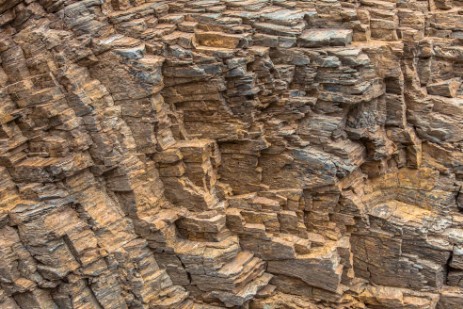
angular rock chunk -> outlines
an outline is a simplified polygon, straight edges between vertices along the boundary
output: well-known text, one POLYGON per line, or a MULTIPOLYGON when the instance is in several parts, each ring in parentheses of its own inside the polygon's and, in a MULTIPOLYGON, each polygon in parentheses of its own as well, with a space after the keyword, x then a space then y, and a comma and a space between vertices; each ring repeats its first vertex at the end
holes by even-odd
POLYGON ((317 47, 334 46, 348 46, 352 41, 352 30, 346 30, 338 29, 340 30, 326 29, 310 29, 304 31, 300 36, 298 40, 298 45, 302 47, 306 47, 313 48, 317 47))
POLYGON ((427 86, 427 90, 429 94, 442 96, 451 98, 456 97, 461 84, 460 80, 453 79, 445 81, 432 84, 431 84, 427 86))
POLYGON ((196 41, 201 45, 207 46, 209 47, 228 48, 232 49, 246 47, 248 44, 249 36, 229 34, 220 32, 213 31, 205 32, 197 31, 195 34, 196 41))

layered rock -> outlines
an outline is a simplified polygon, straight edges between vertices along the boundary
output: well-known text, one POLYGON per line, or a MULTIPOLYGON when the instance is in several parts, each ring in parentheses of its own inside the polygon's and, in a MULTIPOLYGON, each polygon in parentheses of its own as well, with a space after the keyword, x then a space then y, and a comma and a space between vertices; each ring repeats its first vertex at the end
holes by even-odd
POLYGON ((392 1, 188 0, 122 0, 104 1, 0 0, 0 308, 335 308, 454 309, 463 307, 463 101, 461 81, 463 57, 463 5, 457 1, 392 1))

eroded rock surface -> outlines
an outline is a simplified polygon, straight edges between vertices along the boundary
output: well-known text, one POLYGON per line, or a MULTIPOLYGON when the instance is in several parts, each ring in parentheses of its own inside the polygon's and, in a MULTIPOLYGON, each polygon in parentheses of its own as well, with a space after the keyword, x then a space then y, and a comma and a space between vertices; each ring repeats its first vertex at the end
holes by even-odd
POLYGON ((401 1, 367 0, 352 1, 300 0, 164 0, 0 0, 0 308, 105 308, 204 308, 292 308, 463 309, 463 76, 463 2, 457 0, 401 1))

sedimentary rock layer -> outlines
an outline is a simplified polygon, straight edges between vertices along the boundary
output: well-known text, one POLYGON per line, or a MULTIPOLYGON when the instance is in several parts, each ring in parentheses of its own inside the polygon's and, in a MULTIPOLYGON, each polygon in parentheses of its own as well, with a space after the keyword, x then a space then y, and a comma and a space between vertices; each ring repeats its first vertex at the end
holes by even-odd
POLYGON ((197 308, 292 308, 463 309, 463 87, 463 2, 456 0, 298 0, 108 0, 0 0, 0 308, 46 309, 197 308))

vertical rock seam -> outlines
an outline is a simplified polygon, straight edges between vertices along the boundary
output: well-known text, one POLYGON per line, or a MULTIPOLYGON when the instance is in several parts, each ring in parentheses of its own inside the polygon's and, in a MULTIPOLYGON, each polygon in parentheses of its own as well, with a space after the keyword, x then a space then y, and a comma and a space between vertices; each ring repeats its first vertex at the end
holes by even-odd
POLYGON ((229 308, 262 309, 463 309, 463 40, 463 0, 0 0, 0 309, 208 309, 229 308))

